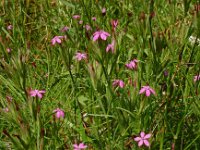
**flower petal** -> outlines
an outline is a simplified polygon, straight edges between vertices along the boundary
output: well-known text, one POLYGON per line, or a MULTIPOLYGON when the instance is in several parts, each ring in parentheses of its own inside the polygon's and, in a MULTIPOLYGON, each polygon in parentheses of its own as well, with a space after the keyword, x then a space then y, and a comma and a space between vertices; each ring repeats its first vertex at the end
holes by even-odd
POLYGON ((139 141, 141 140, 141 137, 137 137, 133 139, 135 140, 134 141, 138 142, 139 141))
POLYGON ((143 144, 143 140, 141 140, 138 142, 138 146, 141 147, 143 144))
POLYGON ((142 88, 141 89, 139 93, 140 94, 144 93, 146 89, 144 87, 142 88))
POLYGON ((146 134, 144 137, 144 139, 147 139, 151 137, 151 134, 146 134))
POLYGON ((146 96, 149 97, 151 93, 150 94, 150 90, 146 90, 146 96))
POLYGON ((99 38, 99 34, 95 34, 93 38, 93 41, 95 41, 99 38))
POLYGON ((145 134, 146 133, 142 132, 140 134, 141 138, 144 138, 145 134))
POLYGON ((143 143, 144 141, 144 146, 145 144, 148 148, 150 145, 148 140, 144 140, 143 143))

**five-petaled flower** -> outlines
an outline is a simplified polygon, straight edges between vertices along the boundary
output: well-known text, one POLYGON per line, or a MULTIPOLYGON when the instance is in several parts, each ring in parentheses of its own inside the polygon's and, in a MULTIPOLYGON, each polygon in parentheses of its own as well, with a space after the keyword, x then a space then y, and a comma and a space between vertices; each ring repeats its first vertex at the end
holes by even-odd
POLYGON ((200 75, 196 75, 195 77, 194 75, 194 82, 198 81, 199 79, 200 81, 200 75))
POLYGON ((52 45, 55 45, 57 43, 59 44, 63 41, 61 40, 67 37, 63 36, 55 36, 51 41, 52 45))
POLYGON ((47 91, 43 90, 30 90, 29 94, 30 94, 31 97, 37 97, 41 99, 43 96, 43 94, 47 91))
POLYGON ((145 93, 148 98, 151 94, 151 93, 155 95, 155 91, 149 86, 142 86, 141 90, 140 90, 139 94, 145 93))
POLYGON ((137 64, 138 60, 136 59, 134 59, 129 62, 131 63, 127 63, 125 66, 129 69, 136 69, 137 68, 137 64))
POLYGON ((114 80, 112 85, 115 87, 117 86, 121 88, 123 88, 125 85, 123 81, 118 79, 114 80))
POLYGON ((111 44, 108 44, 106 48, 106 52, 109 52, 111 50, 113 54, 114 52, 114 48, 115 44, 114 46, 115 42, 114 39, 111 44))
POLYGON ((148 148, 150 145, 150 144, 148 140, 151 136, 151 134, 146 134, 146 136, 144 132, 142 132, 139 134, 141 135, 135 138, 134 137, 134 141, 138 142, 138 146, 141 147, 143 145, 147 146, 148 148))
POLYGON ((86 147, 88 146, 83 143, 79 143, 81 144, 73 144, 73 146, 74 150, 80 150, 88 148, 86 147))
POLYGON ((56 109, 52 112, 56 113, 56 118, 60 119, 58 118, 62 117, 64 118, 64 114, 65 115, 63 110, 62 110, 59 108, 56 109))
POLYGON ((79 61, 83 60, 81 59, 86 59, 87 57, 88 56, 84 53, 77 52, 75 56, 75 60, 76 59, 79 61))
POLYGON ((109 35, 110 37, 110 34, 109 33, 102 30, 98 30, 100 31, 96 31, 93 35, 93 41, 95 41, 99 39, 100 37, 102 40, 106 40, 109 35))

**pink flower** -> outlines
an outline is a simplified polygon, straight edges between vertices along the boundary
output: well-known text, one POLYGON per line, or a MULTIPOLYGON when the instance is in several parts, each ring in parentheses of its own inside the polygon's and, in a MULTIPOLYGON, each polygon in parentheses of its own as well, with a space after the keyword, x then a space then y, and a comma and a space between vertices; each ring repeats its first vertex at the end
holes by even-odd
POLYGON ((84 26, 87 31, 91 30, 91 27, 87 24, 84 26))
POLYGON ((86 59, 87 57, 88 56, 84 53, 77 52, 75 58, 76 59, 79 61, 83 60, 81 59, 86 59))
POLYGON ((110 37, 110 34, 102 30, 98 31, 96 31, 93 35, 93 41, 95 41, 99 39, 100 37, 102 40, 106 40, 109 35, 110 37))
POLYGON ((13 26, 12 25, 8 25, 7 28, 7 30, 12 30, 13 28, 13 26))
POLYGON ((200 75, 196 75, 195 77, 194 75, 194 82, 198 81, 199 79, 200 81, 200 75))
POLYGON ((136 59, 131 60, 133 61, 129 61, 131 62, 125 65, 128 69, 136 69, 137 68, 137 64, 138 60, 136 59))
POLYGON ((148 148, 150 145, 150 144, 148 140, 151 136, 151 134, 146 134, 146 136, 144 132, 142 132, 139 134, 141 135, 135 138, 134 137, 134 141, 138 142, 138 146, 141 147, 143 145, 147 146, 148 148))
POLYGON ((55 45, 57 43, 59 44, 63 41, 61 40, 67 37, 63 36, 55 36, 51 41, 52 45, 55 45))
POLYGON ((4 112, 9 112, 9 111, 8 107, 4 108, 3 109, 4 112))
POLYGON ((81 20, 80 19, 79 24, 83 24, 83 21, 81 20))
POLYGON ((73 19, 80 19, 80 15, 75 15, 74 14, 73 19))
POLYGON ((96 21, 96 17, 92 17, 92 20, 95 21, 96 21))
POLYGON ((111 44, 108 44, 106 48, 106 52, 109 52, 111 50, 113 54, 114 52, 114 47, 115 41, 113 40, 111 44))
POLYGON ((118 20, 112 20, 111 23, 114 30, 115 30, 118 24, 118 20))
POLYGON ((102 14, 105 14, 106 12, 106 8, 102 8, 102 14))
POLYGON ((151 94, 151 93, 155 95, 155 91, 151 88, 148 86, 142 86, 141 90, 140 90, 139 94, 145 93, 148 98, 151 94))
POLYGON ((60 119, 58 118, 62 117, 64 118, 64 114, 65 115, 63 110, 62 110, 59 108, 56 109, 52 112, 56 113, 56 118, 60 119))
POLYGON ((31 97, 39 97, 40 99, 44 96, 42 95, 47 91, 43 90, 31 90, 29 93, 31 97))
POLYGON ((80 150, 88 148, 86 147, 88 146, 83 144, 85 143, 82 143, 78 144, 73 144, 73 146, 74 150, 80 150))
POLYGON ((115 87, 116 86, 120 86, 118 87, 123 88, 125 85, 123 81, 118 79, 117 79, 115 80, 114 80, 112 85, 115 87))
POLYGON ((7 48, 6 50, 9 54, 10 53, 12 49, 11 48, 7 48))
POLYGON ((59 31, 64 32, 65 32, 69 30, 69 27, 65 26, 59 31))

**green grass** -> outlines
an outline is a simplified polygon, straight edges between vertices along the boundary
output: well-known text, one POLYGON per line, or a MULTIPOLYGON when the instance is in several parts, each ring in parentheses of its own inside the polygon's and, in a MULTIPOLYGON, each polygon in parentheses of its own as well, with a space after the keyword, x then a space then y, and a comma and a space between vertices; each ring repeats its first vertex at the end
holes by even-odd
POLYGON ((111 150, 132 149, 171 150, 174 144, 174 150, 200 150, 200 84, 199 80, 195 82, 193 77, 200 74, 200 46, 198 46, 198 38, 200 38, 200 10, 195 9, 200 4, 198 0, 169 1, 163 0, 156 1, 110 0, 20 0, 1 0, 0 5, 0 135, 0 149, 39 150, 73 149, 73 144, 82 142, 87 145, 87 149, 111 150), (138 143, 134 139, 143 131, 151 134, 149 148, 144 146, 138 148, 138 143), (104 30, 111 35, 105 40, 93 41, 93 33, 98 30, 104 30), (148 97, 143 94, 139 94, 141 87, 148 85, 155 90, 156 94, 148 97), (46 92, 41 100, 30 95, 30 89, 45 90, 46 92), (67 36, 60 44, 52 45, 51 40, 56 36, 67 36), (53 111, 57 108, 63 109, 66 117, 58 119, 53 111), (122 79, 125 84, 125 88, 113 87, 114 79, 122 79), (75 59, 76 52, 83 52, 87 54, 87 59, 79 61, 75 59), (136 69, 130 70, 125 65, 134 59, 138 60, 136 69), (106 51, 106 46, 115 40, 114 53, 106 51), (114 18, 119 23, 114 32, 111 22, 114 18), (79 20, 73 19, 73 15, 80 15, 84 24, 79 24, 79 20), (196 44, 189 41, 190 36, 196 37, 196 44), (65 26, 69 27, 69 31, 63 32, 59 31, 65 26), (92 30, 86 32, 85 25, 90 25, 92 30), (102 14, 101 9, 106 7, 106 14, 102 14), (6 29, 8 25, 14 26, 11 30, 6 29), (92 21, 92 17, 97 17, 96 21, 92 21), (7 52, 7 48, 11 48, 11 52, 7 52), (8 96, 12 97, 12 101, 8 100, 8 96), (7 107, 9 111, 5 111, 7 107))

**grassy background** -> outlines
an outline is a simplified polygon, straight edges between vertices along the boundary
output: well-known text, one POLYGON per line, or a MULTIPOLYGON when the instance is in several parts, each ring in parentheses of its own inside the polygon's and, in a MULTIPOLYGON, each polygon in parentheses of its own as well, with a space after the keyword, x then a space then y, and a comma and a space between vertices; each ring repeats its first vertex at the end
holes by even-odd
POLYGON ((188 40, 191 35, 200 39, 200 5, 198 0, 160 0, 156 1, 110 0, 13 0, 1 0, 0 5, 0 132, 0 149, 37 149, 51 149, 71 149, 74 143, 84 142, 91 149, 104 149, 108 150, 117 149, 148 149, 144 147, 138 148, 137 144, 133 139, 142 131, 152 134, 150 141, 151 145, 149 149, 163 150, 172 149, 173 144, 176 150, 200 150, 200 112, 199 81, 193 82, 194 76, 200 74, 200 48, 197 43, 193 44, 188 40), (112 35, 105 41, 93 42, 92 37, 93 33, 100 28, 112 35), (156 95, 148 97, 139 94, 140 87, 148 84, 156 91, 156 95), (30 97, 28 91, 32 89, 47 90, 42 100, 30 97), (139 59, 137 70, 128 70, 124 65, 134 58, 139 59), (51 45, 51 39, 57 35, 66 35, 67 39, 62 41, 62 44, 51 45), (80 62, 73 58, 77 51, 87 53, 88 59, 80 62), (105 53, 106 46, 114 39, 116 40, 115 53, 105 53), (124 88, 112 88, 112 82, 116 79, 122 79, 126 84, 124 88), (65 118, 57 119, 52 111, 59 107, 65 111, 65 118), (111 19, 118 19, 119 23, 115 33, 112 29, 111 19), (80 14, 83 24, 79 24, 72 16, 80 14), (93 30, 87 32, 83 26, 89 24, 93 30), (59 30, 67 25, 70 29, 64 33, 59 30), (106 7, 106 15, 102 14, 101 9, 106 7), (6 29, 9 24, 13 26, 12 30, 6 29), (8 100, 7 96, 12 96, 12 103, 8 100), (11 53, 7 52, 6 48, 12 48, 11 53), (97 20, 93 22, 92 18, 96 16, 97 20), (163 72, 169 72, 166 77, 163 72), (3 111, 7 107, 9 112, 3 111))

